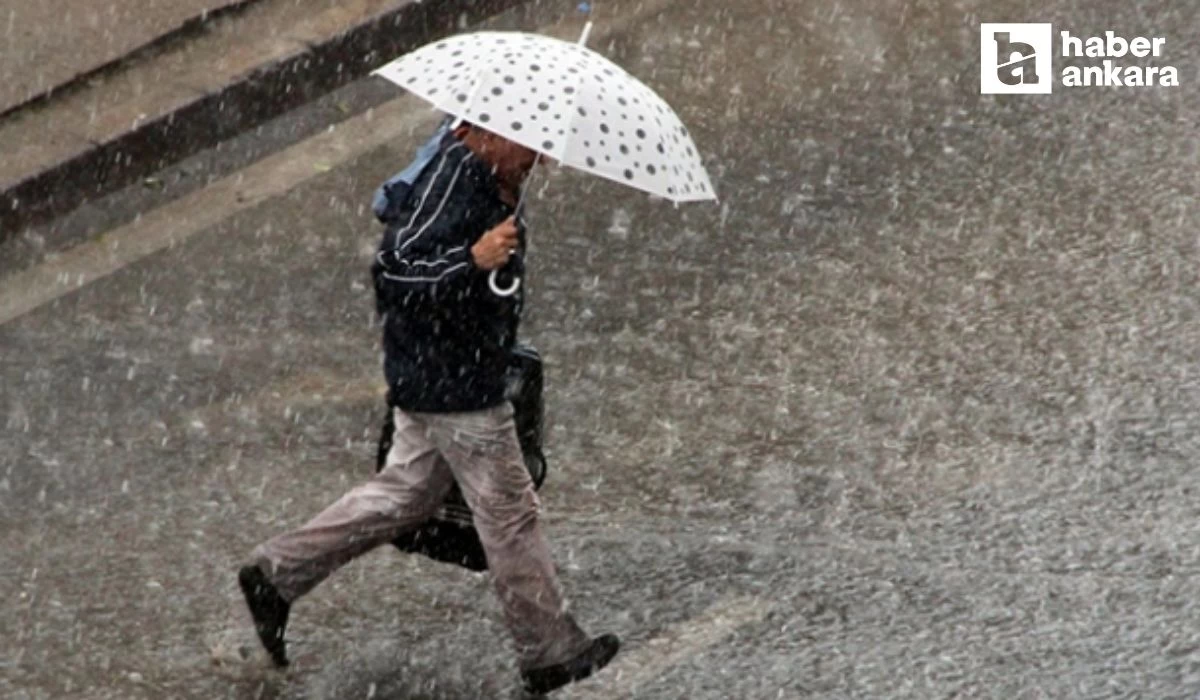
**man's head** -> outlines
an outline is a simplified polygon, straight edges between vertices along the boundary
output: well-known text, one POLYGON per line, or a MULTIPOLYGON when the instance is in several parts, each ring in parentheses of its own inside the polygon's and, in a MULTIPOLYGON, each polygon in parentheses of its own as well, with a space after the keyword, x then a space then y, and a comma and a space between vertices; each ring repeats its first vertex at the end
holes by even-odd
POLYGON ((528 175, 537 161, 537 152, 478 126, 464 121, 454 132, 455 136, 485 162, 491 165, 498 179, 507 186, 514 187, 519 186, 528 175))

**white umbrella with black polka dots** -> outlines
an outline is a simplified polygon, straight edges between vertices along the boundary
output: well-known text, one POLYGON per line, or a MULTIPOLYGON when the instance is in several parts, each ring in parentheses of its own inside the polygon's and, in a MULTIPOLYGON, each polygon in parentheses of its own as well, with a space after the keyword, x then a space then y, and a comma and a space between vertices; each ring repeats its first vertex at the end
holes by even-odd
POLYGON ((433 104, 436 108, 526 146, 571 167, 595 174, 676 202, 716 200, 715 192, 688 131, 672 108, 650 88, 607 59, 582 45, 534 34, 515 32, 481 32, 456 36, 424 46, 393 61, 374 72, 433 104))

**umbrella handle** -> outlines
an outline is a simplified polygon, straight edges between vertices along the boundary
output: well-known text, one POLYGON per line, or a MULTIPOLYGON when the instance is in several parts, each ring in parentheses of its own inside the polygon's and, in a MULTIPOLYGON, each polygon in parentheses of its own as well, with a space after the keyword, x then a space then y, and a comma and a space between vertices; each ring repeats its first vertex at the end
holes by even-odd
MULTIPOLYGON (((509 297, 516 293, 520 286, 522 280, 518 277, 515 277, 512 284, 506 289, 500 289, 496 282, 498 270, 493 270, 488 278, 489 287, 494 294, 501 297, 509 297)), ((593 26, 592 22, 587 21, 577 43, 581 46, 585 45, 593 26)), ((515 211, 518 217, 524 205, 525 195, 528 191, 528 187, 522 189, 515 211)), ((540 160, 542 155, 539 151, 535 160, 534 168, 540 160)))
POLYGON ((501 297, 509 297, 516 293, 520 286, 522 280, 518 277, 515 277, 511 285, 506 289, 500 289, 496 282, 497 274, 499 270, 492 270, 488 278, 489 287, 494 294, 501 297))

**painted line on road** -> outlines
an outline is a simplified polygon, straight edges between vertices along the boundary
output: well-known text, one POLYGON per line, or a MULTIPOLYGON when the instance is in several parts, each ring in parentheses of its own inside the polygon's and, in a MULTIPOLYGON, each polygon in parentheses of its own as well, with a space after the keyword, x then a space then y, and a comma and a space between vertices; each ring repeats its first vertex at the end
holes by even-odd
MULTIPOLYGON (((112 230, 93 241, 86 242, 55 255, 43 263, 0 280, 0 326, 155 253, 181 243, 239 213, 281 195, 335 167, 423 128, 430 132, 438 116, 424 101, 405 95, 338 124, 333 129, 299 143, 213 183, 196 192, 144 214, 131 223, 112 230)), ((594 46, 668 8, 675 0, 646 0, 633 15, 615 19, 593 34, 590 43, 594 46)), ((565 38, 583 24, 574 18, 537 30, 543 34, 565 38)))
POLYGON ((633 697, 643 686, 658 679, 668 670, 719 644, 740 627, 760 622, 767 617, 771 609, 769 602, 753 595, 740 595, 723 597, 696 617, 673 626, 660 636, 649 640, 642 646, 619 653, 613 663, 569 695, 572 700, 593 700, 633 697))
POLYGON ((131 223, 111 231, 96 240, 79 245, 34 268, 19 272, 0 282, 0 326, 62 296, 105 277, 145 257, 178 244, 240 212, 283 194, 325 172, 314 164, 340 164, 405 135, 426 122, 431 130, 437 116, 414 98, 404 96, 344 122, 333 129, 273 155, 189 195, 147 213, 131 223))

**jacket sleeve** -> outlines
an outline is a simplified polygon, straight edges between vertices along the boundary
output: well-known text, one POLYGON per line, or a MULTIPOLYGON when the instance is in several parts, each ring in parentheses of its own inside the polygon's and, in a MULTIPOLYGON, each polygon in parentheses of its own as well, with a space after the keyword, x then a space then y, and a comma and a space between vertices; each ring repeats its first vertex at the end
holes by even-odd
POLYGON ((443 153, 431 169, 433 173, 426 182, 418 182, 412 196, 416 202, 415 209, 387 232, 374 261, 373 270, 377 289, 381 295, 395 299, 414 295, 435 298, 441 297, 450 292, 465 290, 475 269, 469 247, 483 232, 472 230, 480 225, 471 214, 474 196, 473 188, 464 167, 472 156, 456 160, 443 153))

